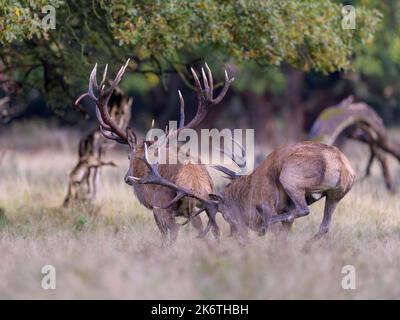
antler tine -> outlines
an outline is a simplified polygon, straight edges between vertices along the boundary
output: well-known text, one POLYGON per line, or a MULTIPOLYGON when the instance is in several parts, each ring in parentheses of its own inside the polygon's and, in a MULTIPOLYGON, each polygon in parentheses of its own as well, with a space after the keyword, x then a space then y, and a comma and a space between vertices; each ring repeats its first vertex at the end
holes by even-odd
POLYGON ((206 95, 208 99, 212 99, 212 91, 210 89, 207 78, 205 74, 204 68, 201 69, 202 73, 203 80, 204 86, 204 90, 206 95))
POLYGON ((179 129, 184 127, 185 119, 185 104, 184 99, 182 95, 180 90, 178 90, 178 93, 180 101, 180 114, 179 129))
POLYGON ((205 61, 205 66, 207 71, 208 81, 210 88, 210 92, 213 92, 214 89, 212 73, 207 63, 205 61))
POLYGON ((112 93, 117 86, 121 80, 124 73, 130 61, 130 58, 128 58, 125 64, 121 67, 116 76, 110 87, 109 92, 107 98, 107 103, 108 101, 108 100, 111 96, 112 93))
POLYGON ((192 67, 191 70, 193 77, 194 78, 197 91, 198 95, 202 95, 201 94, 202 89, 200 81, 196 72, 192 67))
MULTIPOLYGON (((246 166, 243 166, 242 162, 239 161, 235 158, 237 157, 233 152, 229 152, 223 149, 217 148, 215 149, 221 152, 230 158, 231 158, 231 159, 238 167, 242 169, 243 168, 246 166)), ((220 171, 222 171, 221 169, 220 171)))
POLYGON ((245 168, 247 164, 246 157, 246 152, 242 145, 239 142, 232 138, 232 142, 240 147, 241 151, 240 161, 236 158, 240 157, 232 151, 233 152, 228 153, 225 149, 217 148, 217 150, 223 153, 232 159, 232 160, 240 169, 244 169, 245 168))
POLYGON ((103 76, 101 81, 99 87, 103 87, 104 84, 106 79, 108 69, 108 65, 107 63, 103 72, 103 76))
POLYGON ((89 79, 89 84, 88 93, 91 99, 93 99, 96 103, 99 99, 99 98, 95 96, 93 88, 94 86, 96 90, 98 90, 98 86, 96 78, 97 72, 97 62, 91 72, 89 79))
POLYGON ((112 132, 105 129, 101 126, 100 125, 100 130, 103 136, 108 139, 116 141, 120 143, 125 144, 126 142, 126 140, 122 139, 114 134, 112 132))
POLYGON ((234 81, 234 77, 230 78, 229 78, 227 70, 225 70, 224 75, 225 73, 225 78, 224 85, 221 91, 218 96, 214 99, 213 98, 213 103, 216 104, 220 102, 223 99, 227 92, 229 88, 231 83, 234 81))
POLYGON ((100 124, 100 128, 103 129, 107 129, 105 130, 111 131, 111 127, 103 121, 100 111, 98 107, 96 107, 96 117, 98 120, 100 124))
POLYGON ((232 180, 236 179, 240 177, 240 175, 233 171, 221 165, 214 165, 211 167, 219 171, 227 175, 223 177, 232 180))
POLYGON ((235 161, 235 162, 238 166, 238 167, 242 169, 246 167, 247 163, 246 158, 247 160, 247 155, 246 151, 242 145, 237 140, 233 139, 232 140, 241 150, 241 157, 242 159, 241 164, 237 164, 239 163, 235 161))
MULTIPOLYGON (((100 128, 102 133, 106 138, 114 140, 122 143, 126 143, 127 139, 126 133, 117 125, 111 117, 108 108, 107 109, 108 102, 113 92, 121 80, 122 76, 126 69, 129 63, 130 59, 128 59, 124 66, 121 67, 107 92, 105 94, 104 90, 105 84, 104 84, 107 72, 107 65, 103 74, 100 92, 100 97, 96 101, 97 106, 96 111, 96 115, 100 123, 100 128)), ((92 72, 91 77, 91 83, 94 83, 93 79, 96 75, 96 72, 92 72)))
POLYGON ((87 96, 89 96, 89 93, 87 92, 85 93, 80 95, 76 100, 74 104, 77 106, 80 102, 81 100, 87 96))

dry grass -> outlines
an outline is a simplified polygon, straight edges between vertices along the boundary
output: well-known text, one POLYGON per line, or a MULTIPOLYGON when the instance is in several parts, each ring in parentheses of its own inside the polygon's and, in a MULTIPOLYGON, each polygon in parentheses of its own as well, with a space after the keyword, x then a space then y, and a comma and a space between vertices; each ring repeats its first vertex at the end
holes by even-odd
MULTIPOLYGON (((197 299, 244 299, 301 298, 321 299, 400 298, 400 235, 399 198, 388 194, 379 175, 379 167, 375 165, 372 177, 357 184, 336 210, 330 234, 322 240, 307 254, 301 252, 302 245, 317 229, 322 218, 322 203, 314 205, 310 216, 297 221, 287 244, 273 234, 262 237, 252 236, 251 243, 244 248, 226 236, 228 230, 221 220, 224 235, 219 246, 211 239, 206 241, 195 239, 195 232, 188 226, 183 228, 176 244, 168 248, 161 247, 159 235, 151 214, 137 203, 130 188, 121 181, 127 167, 125 153, 115 151, 109 156, 119 164, 118 168, 106 168, 103 173, 103 186, 97 210, 89 210, 84 208, 62 209, 61 205, 65 192, 68 172, 74 163, 78 134, 64 131, 31 126, 28 136, 21 134, 21 127, 16 127, 11 131, 14 135, 1 135, 0 145, 10 148, 0 167, 0 206, 4 212, 0 216, 0 298, 73 298, 84 299, 88 298, 197 299), (46 291, 41 288, 41 267, 47 264, 55 265, 57 272, 57 289, 46 291), (357 274, 357 290, 343 290, 341 268, 348 264, 355 266, 357 274)), ((351 146, 353 165, 360 171, 366 162, 365 149, 351 146)))

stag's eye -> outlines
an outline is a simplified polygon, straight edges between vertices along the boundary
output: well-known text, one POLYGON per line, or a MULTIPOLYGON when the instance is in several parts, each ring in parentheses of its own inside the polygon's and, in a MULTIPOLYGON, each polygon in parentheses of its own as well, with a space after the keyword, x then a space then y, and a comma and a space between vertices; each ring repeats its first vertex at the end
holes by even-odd
POLYGON ((128 160, 131 160, 131 155, 128 155, 128 160))

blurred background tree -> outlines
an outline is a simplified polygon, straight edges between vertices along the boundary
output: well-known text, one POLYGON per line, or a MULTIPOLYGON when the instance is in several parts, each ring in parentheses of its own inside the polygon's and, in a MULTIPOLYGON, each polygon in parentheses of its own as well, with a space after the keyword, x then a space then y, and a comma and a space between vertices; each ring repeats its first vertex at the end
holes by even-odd
POLYGON ((177 118, 177 89, 186 85, 184 92, 187 97, 188 119, 193 115, 196 103, 191 87, 192 80, 188 71, 191 65, 198 69, 205 61, 209 63, 217 79, 221 79, 222 71, 226 68, 237 77, 230 95, 208 120, 208 126, 227 125, 228 118, 235 127, 245 126, 255 128, 260 143, 279 143, 278 136, 299 138, 321 109, 341 99, 345 94, 353 93, 380 109, 387 105, 396 112, 399 85, 395 83, 399 61, 400 39, 397 29, 398 5, 391 1, 349 1, 356 7, 356 29, 342 29, 342 2, 331 0, 284 1, 276 0, 179 0, 158 0, 140 1, 136 0, 24 1, 0 0, 0 45, 1 73, 21 83, 23 90, 17 103, 30 106, 21 116, 38 113, 38 105, 46 105, 45 114, 54 113, 73 124, 78 114, 72 106, 75 98, 86 89, 89 73, 96 61, 102 67, 109 62, 112 74, 130 56, 130 70, 122 84, 124 90, 134 96, 134 123, 143 129, 147 127, 154 116, 161 127, 171 118, 177 118), (47 14, 41 10, 48 3, 56 7, 56 29, 42 28, 41 19, 47 14), (218 123, 218 119, 223 119, 225 123, 218 123))

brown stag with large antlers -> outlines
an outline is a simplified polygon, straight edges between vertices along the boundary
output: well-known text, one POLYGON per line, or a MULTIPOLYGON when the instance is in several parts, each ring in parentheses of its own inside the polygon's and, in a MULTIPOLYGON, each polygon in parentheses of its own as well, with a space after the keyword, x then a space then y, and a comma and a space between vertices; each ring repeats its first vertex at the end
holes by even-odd
POLYGON ((202 204, 202 208, 214 214, 219 211, 230 226, 233 233, 238 235, 241 240, 246 240, 248 228, 264 235, 270 223, 282 222, 288 230, 295 219, 309 214, 308 205, 324 197, 326 198, 324 216, 318 232, 312 239, 316 240, 329 231, 332 215, 338 203, 352 187, 355 178, 355 174, 348 160, 342 152, 335 147, 315 142, 302 142, 284 146, 276 149, 268 156, 264 162, 249 175, 239 175, 224 166, 215 166, 217 170, 224 172, 232 181, 226 186, 221 194, 211 194, 208 199, 191 190, 179 187, 158 171, 158 162, 150 163, 147 152, 142 160, 151 171, 147 178, 133 177, 127 177, 134 182, 145 184, 156 184, 168 187, 178 192, 198 199, 202 204))
MULTIPOLYGON (((124 181, 133 187, 135 193, 141 204, 148 208, 153 210, 155 220, 165 241, 169 235, 171 242, 177 238, 179 227, 175 220, 175 216, 184 216, 188 217, 201 236, 205 235, 201 219, 195 212, 195 207, 202 201, 208 201, 208 195, 212 193, 213 183, 204 165, 197 161, 185 164, 180 163, 174 164, 160 164, 159 169, 162 176, 188 192, 195 190, 200 199, 189 197, 178 190, 163 186, 155 185, 145 185, 137 183, 129 177, 133 176, 145 179, 151 172, 142 160, 145 153, 145 141, 137 137, 133 130, 129 128, 125 131, 117 125, 110 115, 107 107, 111 94, 120 81, 128 65, 129 59, 118 73, 108 90, 105 89, 105 84, 107 72, 107 65, 104 71, 101 83, 98 84, 96 78, 97 64, 93 69, 90 76, 88 92, 82 95, 78 100, 87 95, 96 103, 96 115, 100 125, 100 130, 105 138, 130 146, 129 168, 124 181)), ((198 100, 198 106, 196 115, 188 124, 184 125, 184 100, 179 91, 180 104, 180 119, 179 128, 173 132, 168 133, 176 135, 185 128, 195 128, 201 123, 213 106, 220 102, 226 94, 233 78, 229 78, 226 72, 224 85, 217 97, 213 97, 214 89, 212 73, 206 64, 206 72, 202 69, 203 86, 196 73, 192 68, 193 77, 195 81, 198 100)), ((219 230, 213 218, 215 214, 207 206, 206 211, 210 218, 206 232, 211 228, 215 236, 219 238, 219 230)))

